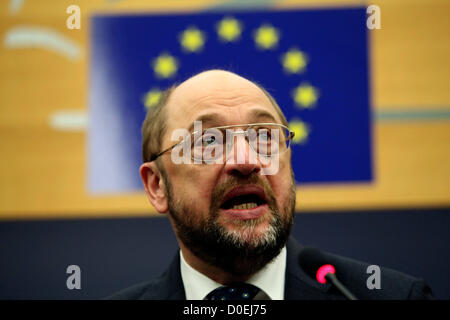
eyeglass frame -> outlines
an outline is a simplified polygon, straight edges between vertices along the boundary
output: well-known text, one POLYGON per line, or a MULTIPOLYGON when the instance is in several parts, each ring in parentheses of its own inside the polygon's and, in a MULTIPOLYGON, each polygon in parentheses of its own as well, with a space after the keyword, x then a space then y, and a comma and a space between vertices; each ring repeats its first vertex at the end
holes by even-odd
MULTIPOLYGON (((289 134, 286 138, 286 142, 291 140, 295 136, 295 132, 291 131, 288 127, 282 124, 274 123, 252 123, 248 124, 230 125, 225 126, 213 127, 202 130, 202 132, 207 130, 214 129, 224 129, 242 127, 247 127, 247 129, 241 132, 233 133, 233 137, 238 134, 245 134, 246 137, 248 137, 248 131, 252 126, 265 125, 274 125, 279 126, 285 129, 289 132, 289 134)), ((179 142, 151 157, 149 162, 152 162, 167 152, 173 149, 184 142, 186 138, 184 138, 179 142)), ((192 136, 198 133, 200 131, 195 131, 189 134, 192 136)), ((288 150, 290 146, 289 144, 289 147, 285 149, 288 150)))

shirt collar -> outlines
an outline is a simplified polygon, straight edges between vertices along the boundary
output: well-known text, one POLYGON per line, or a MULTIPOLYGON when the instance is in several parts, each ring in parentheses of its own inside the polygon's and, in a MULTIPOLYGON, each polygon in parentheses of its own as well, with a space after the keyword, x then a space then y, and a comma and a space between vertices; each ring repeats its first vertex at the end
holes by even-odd
MULTIPOLYGON (((262 269, 249 278, 246 282, 255 285, 267 294, 270 299, 275 300, 283 300, 284 298, 285 277, 286 263, 286 248, 284 247, 277 257, 276 257, 262 269)), ((181 275, 187 300, 202 300, 208 293, 222 285, 199 272, 190 266, 185 260, 180 249, 180 263, 181 275)))

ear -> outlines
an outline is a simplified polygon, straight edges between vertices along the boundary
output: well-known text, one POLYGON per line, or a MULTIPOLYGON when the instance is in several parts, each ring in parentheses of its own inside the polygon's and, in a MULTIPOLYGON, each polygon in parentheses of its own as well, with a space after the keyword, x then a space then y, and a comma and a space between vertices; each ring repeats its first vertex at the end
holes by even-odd
POLYGON ((168 202, 165 191, 165 184, 162 178, 159 170, 154 162, 150 163, 148 162, 141 165, 140 169, 140 173, 147 196, 150 202, 155 208, 159 213, 166 213, 168 210, 168 202))

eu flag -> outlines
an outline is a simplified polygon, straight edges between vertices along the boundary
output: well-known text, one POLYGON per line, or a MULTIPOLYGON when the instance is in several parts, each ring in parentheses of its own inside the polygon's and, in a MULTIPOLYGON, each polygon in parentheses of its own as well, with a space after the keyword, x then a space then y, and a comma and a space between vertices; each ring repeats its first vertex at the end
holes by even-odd
POLYGON ((275 98, 285 114, 291 128, 296 134, 292 145, 293 155, 292 161, 297 183, 368 182, 372 180, 371 149, 371 116, 369 102, 368 61, 366 14, 364 8, 342 9, 309 9, 305 10, 147 15, 96 15, 92 19, 90 94, 90 125, 88 137, 89 191, 99 193, 132 191, 142 189, 138 169, 141 162, 141 143, 140 128, 148 108, 155 104, 162 90, 201 71, 216 68, 229 70, 264 86, 275 98))

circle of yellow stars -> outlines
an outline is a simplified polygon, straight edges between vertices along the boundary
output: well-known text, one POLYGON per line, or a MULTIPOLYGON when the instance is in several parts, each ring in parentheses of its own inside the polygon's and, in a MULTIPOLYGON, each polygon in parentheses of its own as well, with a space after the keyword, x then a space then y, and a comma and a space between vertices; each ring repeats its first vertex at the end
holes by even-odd
MULTIPOLYGON (((290 49, 281 55, 280 60, 284 72, 288 75, 300 74, 305 72, 308 62, 308 58, 307 54, 296 47, 290 49)), ((206 42, 206 33, 195 26, 190 26, 178 35, 178 40, 183 51, 187 53, 198 53, 202 51, 206 42)), ((268 23, 264 23, 253 31, 253 38, 256 48, 263 50, 272 50, 277 48, 281 35, 279 30, 268 23)), ((241 38, 243 28, 243 24, 238 20, 230 16, 226 16, 216 24, 216 30, 219 40, 225 43, 238 42, 241 38)), ((303 109, 312 108, 316 106, 319 95, 318 89, 307 83, 301 83, 292 90, 292 97, 294 102, 297 107, 303 109)), ((171 78, 175 76, 180 66, 179 61, 173 56, 168 53, 162 53, 152 61, 153 70, 156 76, 161 79, 171 78)), ((296 119, 289 122, 290 129, 296 133, 291 143, 305 143, 311 130, 307 124, 300 120, 296 119)), ((146 108, 150 108, 158 103, 161 97, 162 91, 156 88, 153 88, 146 93, 144 100, 144 104, 146 108)))

